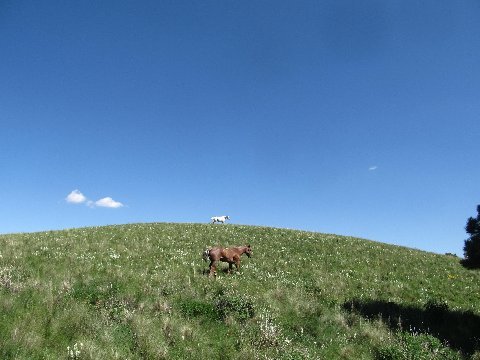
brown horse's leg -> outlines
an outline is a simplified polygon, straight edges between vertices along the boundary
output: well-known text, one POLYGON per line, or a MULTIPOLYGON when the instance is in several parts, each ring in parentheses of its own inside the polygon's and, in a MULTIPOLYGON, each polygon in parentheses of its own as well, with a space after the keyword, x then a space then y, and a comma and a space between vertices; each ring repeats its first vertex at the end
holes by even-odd
POLYGON ((234 258, 235 264, 237 271, 238 273, 240 270, 240 257, 236 257, 234 258))
POLYGON ((215 276, 217 275, 216 271, 216 267, 215 265, 216 261, 211 261, 209 268, 210 267, 209 275, 211 278, 212 274, 215 276))
POLYGON ((230 274, 233 268, 233 262, 229 262, 228 274, 229 273, 230 274))

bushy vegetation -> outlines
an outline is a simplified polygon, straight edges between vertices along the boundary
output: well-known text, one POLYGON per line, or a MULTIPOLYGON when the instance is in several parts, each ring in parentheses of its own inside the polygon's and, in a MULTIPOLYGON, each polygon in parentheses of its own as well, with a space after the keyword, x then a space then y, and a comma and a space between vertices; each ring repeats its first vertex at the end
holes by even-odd
POLYGON ((5 359, 436 359, 480 359, 480 272, 466 270, 455 257, 434 254, 343 236, 260 227, 201 224, 132 224, 27 234, 1 235, 0 243, 0 358, 5 359), (216 280, 205 275, 208 264, 201 259, 202 250, 211 245, 243 245, 252 244, 252 258, 243 257, 241 271, 230 274, 219 270, 216 280))
POLYGON ((476 218, 470 217, 467 221, 466 228, 465 226, 466 232, 471 236, 465 241, 464 250, 464 256, 465 258, 463 262, 464 265, 469 268, 480 268, 480 204, 477 207, 477 214, 476 218))

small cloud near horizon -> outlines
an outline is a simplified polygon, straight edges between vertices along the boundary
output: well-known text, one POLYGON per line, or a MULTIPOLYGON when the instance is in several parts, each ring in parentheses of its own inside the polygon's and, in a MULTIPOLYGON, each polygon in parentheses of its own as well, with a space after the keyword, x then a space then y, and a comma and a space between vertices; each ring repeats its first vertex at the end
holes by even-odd
POLYGON ((77 189, 71 192, 65 199, 66 202, 72 204, 81 204, 85 203, 88 207, 93 208, 97 207, 114 208, 119 208, 125 205, 120 202, 116 201, 110 197, 105 197, 95 201, 90 200, 83 194, 77 189))
POLYGON ((374 165, 375 166, 370 166, 369 169, 369 171, 373 171, 377 170, 378 166, 374 165))

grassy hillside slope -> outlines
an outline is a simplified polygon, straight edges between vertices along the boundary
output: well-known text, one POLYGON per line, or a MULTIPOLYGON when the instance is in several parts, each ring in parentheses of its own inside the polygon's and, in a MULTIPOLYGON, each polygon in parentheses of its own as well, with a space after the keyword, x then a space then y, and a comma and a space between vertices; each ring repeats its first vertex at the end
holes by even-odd
POLYGON ((0 358, 5 359, 430 359, 480 359, 480 272, 464 270, 457 258, 429 253, 343 236, 250 226, 198 224, 163 224, 159 223, 98 227, 49 232, 0 236, 0 358), (251 258, 243 257, 241 271, 230 275, 220 270, 216 279, 209 278, 203 273, 209 266, 201 258, 202 250, 211 245, 242 245, 251 244, 254 253, 251 258))

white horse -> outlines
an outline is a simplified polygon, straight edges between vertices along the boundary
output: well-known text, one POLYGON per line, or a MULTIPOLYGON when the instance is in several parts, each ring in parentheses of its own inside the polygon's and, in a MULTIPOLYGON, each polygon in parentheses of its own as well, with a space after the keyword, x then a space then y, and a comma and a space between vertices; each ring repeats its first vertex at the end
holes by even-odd
POLYGON ((225 223, 225 221, 230 219, 229 216, 225 216, 225 215, 223 216, 216 216, 211 218, 212 224, 217 223, 215 222, 223 223, 221 224, 225 223))

